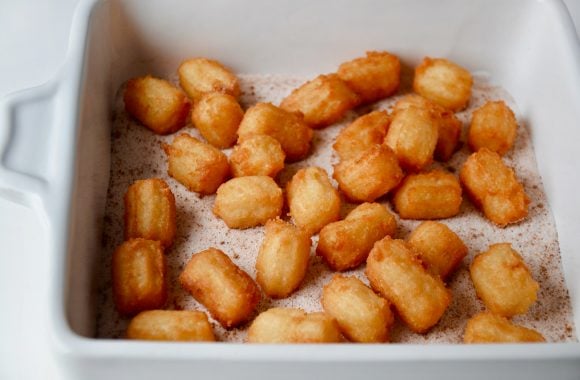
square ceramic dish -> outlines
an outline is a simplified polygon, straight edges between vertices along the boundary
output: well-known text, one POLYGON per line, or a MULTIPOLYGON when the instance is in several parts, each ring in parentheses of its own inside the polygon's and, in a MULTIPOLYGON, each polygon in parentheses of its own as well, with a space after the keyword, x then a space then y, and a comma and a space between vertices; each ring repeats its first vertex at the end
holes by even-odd
POLYGON ((95 281, 109 173, 110 137, 112 105, 117 89, 126 78, 147 73, 170 77, 184 56, 209 56, 224 62, 240 73, 310 75, 334 70, 337 64, 372 49, 393 51, 412 67, 425 55, 448 57, 473 71, 487 74, 512 94, 531 132, 538 164, 558 230, 562 258, 576 326, 580 326, 580 216, 580 199, 576 191, 580 186, 580 165, 575 148, 580 140, 580 49, 573 25, 562 2, 554 0, 475 1, 448 0, 435 2, 426 0, 402 1, 361 0, 321 1, 293 0, 271 1, 198 0, 142 1, 137 0, 81 1, 74 21, 67 61, 57 78, 43 86, 15 94, 0 103, 0 196, 34 207, 45 218, 50 244, 44 253, 52 258, 51 309, 47 311, 54 353, 65 378, 75 379, 220 378, 244 377, 311 378, 395 377, 428 378, 576 378, 580 372, 580 344, 500 345, 274 345, 156 343, 94 339, 96 307, 95 281))

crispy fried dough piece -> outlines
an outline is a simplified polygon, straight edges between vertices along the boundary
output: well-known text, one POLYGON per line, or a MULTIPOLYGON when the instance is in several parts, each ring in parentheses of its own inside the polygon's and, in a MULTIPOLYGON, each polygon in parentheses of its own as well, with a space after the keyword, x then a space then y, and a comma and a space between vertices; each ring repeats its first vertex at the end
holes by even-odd
POLYGON ((228 160, 224 153, 214 147, 186 134, 180 134, 175 138, 171 144, 164 144, 162 145, 168 159, 168 174, 182 184, 191 191, 197 192, 203 195, 215 193, 218 187, 228 178, 230 170, 228 160))
POLYGON ((320 231, 317 252, 333 270, 342 271, 355 268, 365 261, 375 242, 388 235, 392 236, 396 233, 397 225, 395 218, 385 207, 378 203, 363 203, 352 210, 344 220, 328 224, 320 231))
POLYGON ((360 104, 360 99, 337 74, 330 74, 328 75, 321 75, 314 79, 305 83, 295 90, 282 101, 280 107, 289 112, 300 113, 304 116, 304 120, 311 128, 322 128, 338 121, 350 110, 360 104))
POLYGON ((231 228, 243 229, 265 224, 270 219, 280 216, 283 205, 283 196, 282 191, 271 177, 265 176, 246 176, 232 179, 223 184, 218 188, 217 193, 212 211, 215 215, 223 220, 231 228))
POLYGON ((234 146, 230 159, 232 174, 236 177, 260 175, 274 177, 284 168, 285 154, 279 142, 273 137, 266 135, 254 135, 246 138, 234 146))
POLYGON ((212 316, 226 328, 232 328, 250 319, 261 297, 259 287, 249 275, 234 264, 226 254, 216 248, 211 248, 194 254, 186 265, 179 277, 180 284, 185 289, 198 301, 206 307, 212 316))
POLYGON ((141 340, 178 341, 215 341, 215 337, 211 326, 205 313, 199 311, 187 310, 152 310, 142 312, 133 318, 129 324, 126 334, 127 338, 141 340))
POLYGON ((358 118, 340 132, 333 146, 342 161, 356 156, 378 144, 382 144, 387 132, 390 122, 390 117, 386 111, 375 111, 358 118))
POLYGON ((441 106, 417 94, 410 94, 400 99, 394 106, 393 112, 410 107, 417 107, 429 110, 437 123, 438 129, 438 139, 434 154, 436 160, 445 162, 449 160, 458 147, 461 134, 462 124, 452 111, 448 110, 441 106))
POLYGON ((471 150, 476 151, 484 147, 503 156, 506 153, 513 147, 517 134, 518 124, 513 111, 502 101, 489 101, 473 112, 468 135, 468 143, 471 150))
POLYGON ((419 171, 432 163, 434 154, 438 139, 438 123, 430 111, 422 108, 412 106, 393 113, 391 123, 385 138, 384 143, 394 151, 401 166, 405 169, 411 171, 419 171))
POLYGON ((178 70, 180 84, 190 98, 197 102, 207 93, 218 92, 229 94, 236 98, 240 96, 240 89, 237 77, 229 70, 218 61, 204 58, 192 58, 181 63, 178 70))
POLYGON ((291 224, 277 218, 268 221, 265 226, 265 235, 256 260, 257 281, 266 295, 275 298, 283 298, 288 296, 298 288, 305 277, 310 257, 311 240, 309 234, 291 224))
POLYGON ((415 68, 415 74, 413 86, 415 92, 428 99, 452 111, 458 111, 464 109, 467 105, 470 99, 473 80, 471 75, 468 71, 454 63, 446 59, 425 57, 421 64, 415 68))
POLYGON ((124 197, 125 213, 124 212, 125 229, 124 234, 126 240, 139 237, 151 240, 157 240, 161 242, 164 247, 170 247, 173 243, 176 232, 176 209, 174 196, 166 182, 157 178, 148 179, 135 181, 128 189, 124 197))
POLYGON ((357 202, 371 202, 384 195, 397 186, 403 178, 403 172, 395 154, 387 145, 377 145, 352 158, 345 160, 334 166, 333 178, 338 182, 340 190, 351 200, 357 202))
POLYGON ((244 113, 241 107, 235 98, 229 94, 219 93, 207 93, 196 103, 192 113, 192 122, 206 140, 212 145, 218 148, 228 148, 232 146, 237 139, 237 130, 243 117, 244 113))
POLYGON ((163 135, 173 133, 185 126, 191 105, 185 94, 179 89, 166 80, 156 78, 149 76, 134 78, 128 81, 124 94, 124 98, 125 108, 128 113, 146 127, 155 133, 163 135))
POLYGON ((302 309, 282 308, 273 308, 261 313, 252 323, 248 331, 248 342, 253 343, 334 343, 341 342, 342 338, 337 324, 335 320, 324 313, 305 313, 302 309))
POLYGON ((312 129, 306 124, 301 116, 284 110, 269 103, 257 103, 246 111, 238 130, 239 143, 251 136, 256 135, 268 135, 276 139, 281 145, 289 161, 295 161, 303 158, 308 154, 313 134, 312 129))
POLYGON ((470 273, 477 295, 491 312, 506 317, 510 317, 525 313, 537 299, 537 293, 540 285, 535 281, 520 255, 513 249, 509 243, 492 244, 486 252, 478 254, 474 259, 470 267, 470 273))
POLYGON ((538 343, 545 342, 545 338, 537 331, 514 324, 505 318, 488 312, 484 312, 476 315, 469 319, 467 323, 464 335, 464 343, 538 343))
POLYGON ((452 217, 459 213, 462 200, 462 190, 459 181, 453 174, 440 170, 434 170, 430 172, 408 175, 397 189, 393 198, 393 203, 400 217, 404 219, 439 219, 452 217))
POLYGON ((390 329, 394 322, 394 316, 387 301, 377 295, 368 287, 358 279, 354 277, 347 277, 340 275, 335 275, 329 283, 324 285, 321 302, 326 313, 337 320, 340 330, 349 341, 364 343, 379 343, 388 341, 390 329))
POLYGON ((427 272, 411 247, 401 240, 394 240, 389 235, 375 244, 369 255, 365 273, 370 282, 372 288, 393 304, 402 320, 416 333, 425 333, 438 322, 451 302, 451 293, 440 279, 427 272))
POLYGON ((528 216, 528 206, 530 201, 522 185, 517 179, 512 169, 505 165, 500 156, 486 148, 482 148, 478 152, 471 154, 462 167, 460 173, 460 180, 473 203, 482 211, 485 217, 501 227, 520 221, 528 216))
POLYGON ((460 238, 445 224, 433 221, 425 221, 418 226, 408 237, 407 242, 419 254, 421 259, 431 273, 445 279, 453 273, 461 263, 468 251, 466 246, 460 238))
POLYGON ((123 242, 114 252, 112 259, 112 271, 113 293, 116 308, 120 314, 129 316, 147 310, 161 308, 166 303, 167 291, 165 280, 166 266, 161 242, 137 238, 123 242))
POLYGON ((398 57, 385 51, 368 51, 365 57, 360 57, 344 63, 340 65, 337 74, 353 91, 359 95, 363 103, 370 103, 387 97, 396 92, 400 84, 401 70, 400 62, 398 57))
POLYGON ((332 185, 325 170, 318 167, 310 167, 301 169, 295 174, 287 185, 286 190, 290 213, 296 225, 311 235, 317 233, 326 225, 339 219, 340 215, 341 200, 338 192, 332 185))

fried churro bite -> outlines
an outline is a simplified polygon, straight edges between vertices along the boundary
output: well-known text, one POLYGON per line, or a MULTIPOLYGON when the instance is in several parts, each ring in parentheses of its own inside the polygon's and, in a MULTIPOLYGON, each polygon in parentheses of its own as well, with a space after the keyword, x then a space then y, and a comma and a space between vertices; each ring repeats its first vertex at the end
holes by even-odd
POLYGON ((476 315, 469 319, 466 326, 464 336, 464 343, 538 343, 545 342, 545 338, 537 331, 512 323, 506 318, 488 312, 484 312, 476 315))
POLYGON ((173 133, 185 126, 191 105, 185 94, 179 89, 169 82, 165 80, 152 77, 153 76, 147 76, 135 78, 128 81, 124 93, 124 98, 125 108, 128 113, 146 127, 155 133, 163 135, 173 133))
POLYGON ((443 223, 432 221, 427 221, 422 223, 412 231, 406 242, 419 254, 420 258, 430 272, 435 275, 440 277, 444 280, 448 278, 459 266, 466 255, 467 255, 468 249, 459 236, 443 223))
POLYGON ((394 104, 393 112, 411 107, 417 107, 425 109, 429 111, 435 119, 438 129, 438 138, 434 153, 435 159, 445 162, 449 160, 458 147, 461 134, 462 124, 452 111, 448 110, 441 106, 417 94, 411 94, 402 98, 394 104))
POLYGON ((204 58, 193 58, 182 62, 178 69, 179 79, 180 84, 190 98, 197 102, 207 93, 219 92, 231 95, 236 98, 240 96, 240 89, 237 77, 231 71, 225 67, 218 61, 204 58))
POLYGON ((513 147, 517 134, 518 124, 515 116, 512 110, 502 101, 489 101, 473 112, 470 126, 468 134, 468 142, 469 146, 474 152, 484 147, 503 156, 506 153, 513 147))
POLYGON ((462 190, 459 181, 453 174, 440 170, 434 170, 430 172, 408 175, 397 189, 393 198, 393 204, 400 217, 404 219, 439 219, 452 217, 459 213, 462 200, 462 190))
POLYGON ((384 143, 394 151, 401 166, 405 169, 411 171, 419 171, 432 163, 434 154, 438 139, 438 124, 432 113, 427 109, 412 106, 407 108, 399 110, 393 113, 392 120, 385 138, 384 143))
POLYGON ((270 219, 280 216, 283 205, 283 196, 282 191, 271 177, 265 176, 247 176, 231 179, 218 188, 212 212, 225 222, 229 228, 243 229, 265 224, 270 219))
POLYGON ((230 159, 232 174, 236 177, 261 175, 262 176, 269 176, 273 178, 284 168, 285 154, 280 143, 273 137, 266 135, 253 135, 244 139, 234 146, 230 159))
POLYGON ((166 265, 162 246, 160 242, 139 238, 124 241, 114 252, 112 259, 112 277, 114 302, 119 313, 123 315, 133 315, 142 311, 147 310, 162 308, 166 302, 167 296, 166 277, 166 265))
POLYGON ((344 220, 328 224, 320 231, 317 252, 332 270, 343 271, 357 267, 365 261, 375 242, 388 235, 392 236, 396 233, 397 227, 395 216, 379 203, 363 203, 351 211, 344 220))
POLYGON ((302 159, 308 154, 313 134, 312 129, 306 124, 301 116, 287 111, 281 108, 268 103, 257 103, 246 111, 238 130, 238 143, 242 142, 247 138, 254 135, 267 135, 273 137, 279 142, 289 161, 294 161, 302 159))
POLYGON ((127 338, 139 340, 176 341, 215 341, 213 330, 205 313, 199 311, 187 310, 153 310, 141 312, 133 318, 129 324, 126 334, 127 338))
POLYGON ((390 122, 389 114, 385 111, 374 111, 358 118, 340 132, 333 146, 342 161, 356 156, 378 144, 382 144, 387 132, 390 122))
POLYGON ((418 259, 418 255, 408 244, 401 240, 394 240, 388 236, 375 244, 369 255, 365 273, 370 282, 372 288, 393 304, 402 320, 416 333, 425 333, 438 322, 451 302, 451 294, 439 277, 431 275, 423 266, 422 262, 418 259))
POLYGON ((426 98, 452 111, 460 111, 466 107, 471 97, 471 89, 473 82, 472 76, 467 70, 452 62, 446 59, 425 57, 421 64, 415 68, 415 75, 413 85, 414 91, 426 98))
POLYGON ((377 295, 373 291, 357 278, 335 275, 329 283, 324 286, 321 301, 325 312, 336 320, 341 331, 346 338, 353 342, 366 343, 380 343, 388 341, 390 329, 394 322, 394 316, 387 301, 377 295))
POLYGON ((506 317, 510 317, 520 314, 524 314, 536 300, 539 285, 534 279, 519 253, 513 249, 509 243, 492 244, 486 252, 478 254, 474 259, 470 267, 470 273, 477 295, 492 313, 506 317))
POLYGON ((214 147, 186 134, 181 134, 175 138, 171 144, 163 144, 163 148, 167 156, 168 162, 168 174, 182 184, 191 191, 197 192, 203 195, 215 193, 218 187, 226 180, 229 175, 230 170, 228 160, 224 153, 214 147))
POLYGON ((125 229, 124 234, 126 240, 139 237, 144 239, 160 241, 164 247, 170 247, 173 243, 176 232, 176 209, 174 196, 166 182, 157 178, 148 179, 135 181, 128 189, 124 197, 125 212, 124 213, 125 229))
POLYGON ((332 185, 325 170, 318 167, 309 167, 300 170, 295 174, 287 185, 286 190, 289 209, 295 224, 306 232, 311 235, 317 233, 326 225, 339 219, 340 215, 341 200, 338 192, 332 185))
POLYGON ((403 173, 396 156, 392 149, 382 143, 381 145, 376 145, 354 157, 342 161, 334 167, 333 177, 338 182, 340 190, 351 200, 355 202, 371 202, 384 195, 397 186, 403 178, 403 173))
POLYGON ((258 315, 251 325, 248 331, 248 343, 336 343, 342 341, 342 337, 337 324, 333 318, 321 312, 313 313, 306 313, 302 309, 284 308, 272 308, 258 315))
POLYGON ((212 316, 226 328, 232 328, 250 319, 261 297, 259 287, 249 275, 233 263, 231 259, 223 252, 214 248, 209 249, 193 254, 180 275, 179 280, 182 287, 186 290, 198 301, 206 307, 212 316))
POLYGON ((288 296, 299 287, 306 274, 310 256, 311 240, 309 234, 297 227, 280 219, 272 219, 265 224, 265 235, 256 260, 257 281, 266 295, 275 298, 283 298, 288 296))
POLYGON ((400 62, 398 57, 385 51, 371 51, 366 53, 366 57, 360 57, 344 63, 340 65, 337 74, 353 91, 359 95, 363 103, 370 103, 387 97, 396 92, 400 84, 401 68, 400 62))
POLYGON ((206 140, 212 145, 218 148, 229 148, 234 144, 237 138, 237 130, 244 114, 243 110, 237 101, 233 96, 227 94, 215 92, 206 94, 196 103, 192 113, 192 122, 206 140))
POLYGON ((360 99, 338 75, 334 74, 321 75, 314 79, 305 83, 295 90, 282 101, 280 107, 289 112, 300 113, 304 116, 304 120, 311 128, 322 128, 332 124, 342 119, 346 112, 359 105, 360 99))
POLYGON ((486 148, 482 148, 478 152, 471 154, 462 167, 460 173, 460 179, 470 199, 483 213, 489 220, 501 227, 517 222, 528 216, 529 199, 522 185, 517 179, 513 170, 504 163, 498 154, 486 148))

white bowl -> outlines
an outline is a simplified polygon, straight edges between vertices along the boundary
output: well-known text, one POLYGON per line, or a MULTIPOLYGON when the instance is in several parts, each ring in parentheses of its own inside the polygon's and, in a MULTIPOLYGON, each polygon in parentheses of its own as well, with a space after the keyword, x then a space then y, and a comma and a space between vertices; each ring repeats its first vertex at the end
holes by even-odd
POLYGON ((112 104, 118 86, 129 77, 151 72, 166 76, 173 75, 180 61, 186 56, 206 56, 216 58, 244 73, 294 74, 309 76, 335 70, 337 64, 369 50, 389 50, 397 53, 406 64, 414 65, 426 54, 451 58, 473 71, 486 72, 514 96, 532 134, 538 164, 558 231, 565 276, 570 293, 576 327, 580 325, 580 217, 580 198, 575 190, 580 188, 580 164, 575 151, 580 139, 580 53, 578 40, 566 9, 560 1, 488 1, 484 0, 408 1, 353 0, 329 1, 286 0, 280 1, 256 0, 241 2, 231 0, 195 1, 83 0, 76 11, 67 62, 57 77, 46 85, 10 96, 0 104, 0 121, 10 128, 1 130, 0 196, 32 206, 45 217, 50 243, 46 253, 52 258, 51 307, 48 313, 54 352, 67 379, 123 379, 212 377, 349 378, 360 376, 367 378, 401 377, 424 378, 507 378, 514 379, 577 378, 580 371, 580 343, 527 345, 284 345, 194 344, 118 341, 92 338, 96 319, 95 282, 109 172, 110 136, 112 104))

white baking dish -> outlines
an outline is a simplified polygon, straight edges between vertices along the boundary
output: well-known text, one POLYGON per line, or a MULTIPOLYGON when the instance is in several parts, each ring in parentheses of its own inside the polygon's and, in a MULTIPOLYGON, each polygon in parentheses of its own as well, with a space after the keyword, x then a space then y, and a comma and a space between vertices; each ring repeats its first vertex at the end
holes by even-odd
POLYGON ((325 345, 270 346, 227 344, 178 344, 99 340, 92 338, 96 312, 94 285, 96 263, 100 256, 102 219, 108 182, 112 100, 120 84, 129 77, 146 73, 171 77, 184 56, 209 56, 220 60, 242 73, 298 74, 311 76, 336 69, 337 64, 371 49, 395 51, 408 65, 414 65, 425 55, 450 57, 473 71, 487 73, 513 95, 531 131, 539 168, 557 225, 566 280, 570 293, 576 327, 580 325, 580 217, 580 199, 575 190, 580 188, 580 163, 575 154, 580 135, 580 49, 573 25, 561 1, 427 1, 333 0, 312 2, 303 0, 237 2, 233 0, 193 1, 85 0, 79 5, 73 26, 67 62, 57 77, 46 85, 11 96, 0 103, 0 196, 34 207, 45 218, 50 244, 43 253, 51 256, 50 308, 47 312, 54 354, 66 379, 225 378, 235 377, 320 378, 384 377, 443 378, 578 378, 580 371, 580 343, 563 344, 462 346, 458 345, 325 345))

